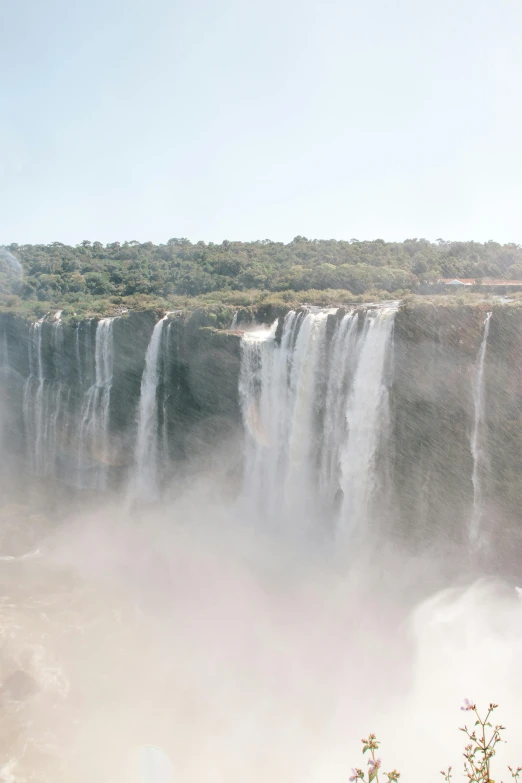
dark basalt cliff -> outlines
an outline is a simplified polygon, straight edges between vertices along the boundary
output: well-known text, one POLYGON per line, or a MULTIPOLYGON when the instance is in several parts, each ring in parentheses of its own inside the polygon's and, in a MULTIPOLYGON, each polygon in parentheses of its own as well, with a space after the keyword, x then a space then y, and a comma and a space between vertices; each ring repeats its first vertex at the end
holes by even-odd
POLYGON ((470 443, 474 422, 473 387, 487 313, 492 311, 484 368, 484 432, 481 446, 486 467, 480 475, 489 535, 496 539, 496 552, 517 546, 521 535, 520 512, 522 505, 522 308, 515 306, 436 306, 427 304, 401 308, 395 321, 393 373, 391 392, 392 454, 394 496, 401 529, 407 529, 412 542, 425 547, 430 540, 439 545, 442 534, 448 545, 467 536, 467 527, 461 523, 469 518, 473 500, 473 463, 470 443))

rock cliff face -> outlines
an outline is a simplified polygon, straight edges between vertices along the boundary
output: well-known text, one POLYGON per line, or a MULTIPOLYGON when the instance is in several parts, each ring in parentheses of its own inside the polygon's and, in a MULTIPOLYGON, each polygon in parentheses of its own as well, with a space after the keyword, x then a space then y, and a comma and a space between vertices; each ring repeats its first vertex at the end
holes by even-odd
MULTIPOLYGON (((522 308, 517 305, 470 305, 452 306, 418 303, 401 306, 395 317, 388 376, 390 421, 386 464, 398 530, 408 533, 413 547, 418 542, 440 544, 441 537, 449 543, 463 539, 475 491, 471 441, 476 423, 474 388, 487 311, 493 310, 484 358, 483 388, 484 414, 480 429, 480 448, 483 453, 479 478, 490 531, 506 548, 518 541, 522 503, 522 308)), ((108 486, 122 485, 132 467, 141 387, 146 351, 158 316, 151 312, 126 314, 111 321, 109 343, 101 345, 97 321, 66 324, 48 319, 35 326, 14 315, 0 315, 0 362, 3 422, 3 450, 18 473, 33 472, 88 490, 78 479, 81 462, 87 475, 101 459, 107 466, 108 486), (102 450, 95 436, 102 414, 88 408, 94 398, 100 407, 108 400, 107 437, 102 450), (103 355, 110 366, 110 380, 101 377, 103 355), (89 452, 89 460, 82 462, 78 455, 80 447, 89 452), (41 450, 31 462, 33 450, 41 450)), ((216 329, 210 316, 198 310, 192 314, 170 313, 162 331, 157 380, 158 441, 163 478, 182 472, 188 463, 209 467, 221 448, 232 450, 236 474, 241 473, 243 431, 238 390, 241 358, 241 331, 255 321, 269 323, 284 312, 239 312, 236 332, 216 329)), ((336 314, 328 318, 327 341, 331 336, 336 314)), ((281 337, 282 317, 275 339, 281 337)))
POLYGON ((471 440, 475 424, 473 392, 479 355, 488 311, 492 313, 484 360, 484 414, 479 444, 483 458, 480 480, 488 537, 495 540, 495 548, 499 555, 520 544, 521 526, 519 522, 522 494, 522 309, 517 306, 481 306, 437 307, 430 304, 402 308, 396 317, 391 404, 394 497, 400 525, 420 547, 431 541, 440 546, 442 536, 449 547, 467 535, 467 527, 462 521, 470 520, 474 491, 471 440))

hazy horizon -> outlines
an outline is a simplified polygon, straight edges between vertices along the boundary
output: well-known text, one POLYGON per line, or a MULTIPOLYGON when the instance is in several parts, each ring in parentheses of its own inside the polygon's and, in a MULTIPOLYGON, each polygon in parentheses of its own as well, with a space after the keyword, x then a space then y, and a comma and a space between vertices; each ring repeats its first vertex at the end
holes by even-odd
MULTIPOLYGON (((240 238, 234 237, 225 237, 220 240, 204 240, 200 238, 193 238, 180 235, 175 237, 162 238, 158 240, 129 238, 110 238, 102 242, 103 245, 131 243, 145 244, 149 242, 157 246, 166 244, 172 239, 186 239, 193 245, 199 243, 219 245, 226 241, 246 243, 267 242, 290 244, 298 235, 307 241, 328 242, 328 241, 356 243, 384 241, 386 243, 402 243, 410 241, 425 241, 435 244, 442 242, 447 243, 462 243, 475 242, 479 244, 485 244, 493 242, 503 245, 513 244, 521 247, 522 243, 509 240, 501 241, 494 238, 483 240, 478 240, 474 238, 447 238, 441 237, 434 239, 423 237, 405 237, 397 239, 387 239, 383 237, 349 237, 314 237, 297 234, 292 237, 283 239, 268 237, 240 238)), ((65 245, 74 246, 81 245, 84 240, 93 244, 100 239, 90 239, 85 237, 80 241, 65 242, 57 238, 44 242, 7 242, 0 244, 0 248, 15 245, 49 245, 56 242, 65 245)))

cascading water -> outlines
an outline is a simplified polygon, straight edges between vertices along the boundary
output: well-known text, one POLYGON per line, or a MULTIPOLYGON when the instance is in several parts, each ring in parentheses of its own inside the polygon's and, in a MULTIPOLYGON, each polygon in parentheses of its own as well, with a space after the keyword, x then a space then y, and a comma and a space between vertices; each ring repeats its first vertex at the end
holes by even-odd
POLYGON ((245 333, 242 342, 241 390, 242 410, 247 432, 244 496, 265 514, 314 514, 321 508, 332 508, 341 489, 344 496, 339 523, 341 529, 353 528, 368 510, 374 480, 375 460, 381 426, 386 419, 385 392, 383 377, 388 347, 392 331, 394 308, 383 308, 365 313, 362 331, 358 333, 359 317, 358 313, 349 313, 340 319, 336 318, 331 339, 327 337, 328 316, 334 317, 335 311, 288 313, 284 321, 279 346, 275 339, 277 323, 271 329, 245 333))
POLYGON ((384 375, 396 307, 384 307, 361 314, 364 320, 359 332, 360 314, 350 312, 340 319, 336 318, 331 340, 327 336, 328 316, 334 317, 335 311, 288 313, 284 321, 279 346, 276 340, 277 322, 271 329, 246 333, 243 338, 240 388, 243 417, 246 427, 246 447, 244 497, 264 514, 313 515, 321 508, 332 509, 340 492, 343 497, 338 522, 339 530, 344 534, 366 523, 376 479, 376 457, 382 432, 387 422, 387 397, 384 375))
POLYGON ((41 427, 43 418, 42 405, 44 379, 43 374, 42 347, 42 329, 44 318, 31 325, 29 339, 29 374, 24 389, 23 414, 29 466, 32 473, 38 473, 40 466, 41 427))
POLYGON ((51 347, 53 367, 53 382, 47 386, 47 405, 46 416, 48 420, 48 428, 46 434, 46 460, 52 472, 56 466, 58 444, 61 429, 60 425, 63 415, 63 404, 67 397, 66 387, 67 379, 62 372, 62 365, 64 350, 63 325, 58 315, 51 327, 51 347))
POLYGON ((484 374, 487 343, 492 312, 488 312, 484 322, 484 332, 477 360, 477 365, 473 383, 474 420, 470 443, 473 460, 473 471, 472 475, 473 491, 473 507, 470 525, 470 540, 476 544, 480 535, 483 512, 483 475, 487 469, 488 461, 484 440, 485 414, 485 389, 484 374))
MULTIPOLYGON (((242 500, 252 509, 274 519, 326 518, 329 528, 336 527, 341 537, 366 528, 368 519, 381 519, 384 487, 393 493, 394 511, 413 528, 417 518, 414 491, 426 481, 431 530, 444 529, 444 505, 432 492, 429 481, 450 484, 438 455, 430 447, 433 401, 432 385, 444 383, 449 395, 444 409, 451 410, 451 394, 463 398, 457 375, 450 388, 442 378, 450 348, 428 354, 439 358, 424 365, 423 378, 416 374, 420 359, 404 339, 405 317, 398 321, 397 361, 394 373, 394 408, 388 413, 386 368, 391 347, 395 308, 370 306, 347 313, 310 308, 290 312, 271 327, 245 333, 241 340, 240 396, 246 439, 242 500), (394 440, 385 448, 389 415, 394 440), (418 475, 408 464, 418 452, 418 475), (408 377, 412 378, 415 395, 408 395, 408 377)), ((139 403, 134 385, 131 398, 118 370, 114 385, 113 416, 109 416, 112 381, 112 318, 69 325, 50 315, 29 327, 29 373, 23 388, 23 419, 25 439, 17 446, 35 475, 54 476, 85 488, 106 486, 110 463, 123 468, 125 452, 134 461, 130 471, 138 497, 156 496, 159 470, 166 476, 171 458, 178 459, 186 449, 173 424, 192 403, 189 376, 181 376, 177 387, 171 373, 185 362, 182 326, 172 321, 158 323, 148 347, 139 403), (128 426, 121 406, 139 407, 138 427, 128 426), (117 444, 130 444, 126 450, 111 448, 117 444)), ((453 485, 455 514, 469 523, 467 533, 473 540, 480 530, 485 498, 498 509, 498 460, 485 449, 485 366, 490 323, 488 314, 482 334, 478 333, 476 368, 473 379, 474 420, 450 442, 463 470, 453 485), (474 491, 473 510, 466 491, 471 478, 474 491), (473 457, 473 476, 467 468, 470 450, 473 457)), ((4 366, 12 359, 11 380, 24 367, 14 346, 3 337, 4 366)), ((469 390, 468 355, 463 353, 461 377, 464 393, 469 390)), ((495 409, 491 398, 488 422, 507 422, 502 410, 495 409)), ((226 334, 227 347, 236 345, 240 337, 226 334)), ((110 482, 117 482, 125 472, 113 469, 110 482)), ((18 340, 16 331, 4 328, 4 334, 18 340)), ((436 417, 446 426, 439 410, 436 417)))
POLYGON ((342 449, 340 464, 343 499, 340 521, 341 536, 351 535, 356 529, 367 525, 371 514, 371 504, 376 482, 376 460, 379 441, 388 422, 387 391, 384 381, 385 366, 391 339, 396 308, 385 307, 367 313, 359 340, 359 356, 353 382, 346 409, 347 439, 342 449))
MULTIPOLYGON (((269 329, 262 329, 245 334, 241 343, 241 367, 239 385, 242 413, 246 433, 245 452, 245 472, 243 488, 243 498, 250 508, 258 508, 261 513, 269 514, 281 504, 278 479, 280 451, 285 442, 279 439, 279 430, 281 423, 282 411, 286 409, 287 397, 286 387, 282 388, 282 373, 276 371, 274 358, 276 350, 275 337, 277 322, 269 329), (281 387, 279 406, 275 411, 271 403, 271 395, 275 387, 281 387)), ((286 369, 283 379, 286 384, 286 369)), ((282 360, 288 361, 285 355, 282 360)), ((295 319, 295 312, 291 314, 295 319)))
POLYGON ((9 367, 9 356, 8 343, 6 334, 4 329, 2 336, 2 369, 7 370, 9 367))
POLYGON ((319 377, 318 368, 325 340, 327 312, 290 312, 284 317, 280 341, 276 342, 277 320, 271 327, 245 333, 241 343, 240 397, 246 433, 245 475, 243 490, 243 500, 266 516, 284 513, 299 513, 309 501, 313 500, 313 455, 315 447, 314 420, 316 393, 319 377))
POLYGON ((158 495, 158 407, 157 392, 160 373, 159 359, 164 325, 169 315, 165 315, 155 326, 147 350, 145 360, 145 367, 142 375, 134 465, 130 488, 130 495, 133 499, 154 500, 158 495))
POLYGON ((165 359, 163 363, 163 388, 162 411, 162 460, 164 464, 168 463, 170 455, 169 432, 168 403, 169 399, 169 395, 167 391, 168 387, 168 379, 170 368, 171 336, 172 320, 168 323, 165 340, 165 359))
POLYGON ((247 432, 244 498, 265 515, 304 512, 307 504, 315 500, 313 489, 314 478, 313 459, 316 449, 314 426, 314 410, 318 377, 317 370, 325 340, 327 312, 298 312, 290 311, 284 319, 280 344, 275 341, 277 322, 269 329, 246 333, 242 341, 242 357, 240 387, 243 416, 247 432))
POLYGON ((336 325, 330 348, 327 375, 326 394, 319 474, 320 490, 325 503, 329 505, 333 504, 339 489, 340 469, 340 452, 346 436, 346 400, 357 359, 357 342, 359 313, 348 313, 336 325))
POLYGON ((300 322, 290 365, 288 419, 287 429, 288 437, 288 456, 284 489, 284 500, 286 508, 303 513, 311 510, 310 504, 316 501, 315 483, 315 459, 318 449, 318 440, 314 417, 318 404, 318 389, 320 377, 319 364, 324 353, 327 319, 328 312, 307 313, 300 322))
POLYGON ((80 487, 91 486, 102 489, 107 486, 108 476, 108 465, 110 461, 109 448, 109 426, 110 400, 113 372, 113 318, 106 318, 99 321, 96 328, 95 345, 95 382, 86 393, 83 405, 79 430, 78 449, 78 482, 80 487))
POLYGON ((78 380, 78 384, 81 389, 83 383, 83 379, 82 364, 80 346, 80 324, 78 324, 75 330, 74 344, 75 348, 75 355, 76 371, 78 380))
POLYGON ((63 326, 59 318, 49 325, 50 333, 49 348, 50 362, 44 359, 43 336, 45 317, 31 325, 29 347, 29 375, 25 384, 23 406, 24 422, 28 455, 31 472, 37 475, 54 475, 57 467, 58 447, 65 412, 63 403, 66 396, 65 388, 66 380, 61 368, 63 353, 63 326))

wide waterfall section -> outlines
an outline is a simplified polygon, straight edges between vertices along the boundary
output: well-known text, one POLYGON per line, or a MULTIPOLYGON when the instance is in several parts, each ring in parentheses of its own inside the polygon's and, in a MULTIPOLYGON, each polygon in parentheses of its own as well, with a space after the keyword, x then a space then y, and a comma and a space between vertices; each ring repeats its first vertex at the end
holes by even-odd
POLYGON ((242 341, 240 393, 246 433, 243 502, 249 505, 251 513, 296 524, 316 523, 322 515, 335 520, 335 533, 345 538, 358 529, 363 530, 369 525, 374 496, 380 485, 378 478, 378 451, 389 420, 385 372, 390 350, 396 305, 341 314, 333 310, 290 311, 284 318, 279 339, 277 321, 271 328, 246 332, 242 341))
POLYGON ((25 384, 23 405, 25 430, 29 468, 31 472, 37 473, 39 462, 38 445, 41 440, 40 430, 42 418, 41 405, 43 380, 41 350, 42 320, 30 326, 29 345, 29 374, 25 384))

